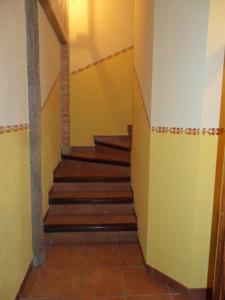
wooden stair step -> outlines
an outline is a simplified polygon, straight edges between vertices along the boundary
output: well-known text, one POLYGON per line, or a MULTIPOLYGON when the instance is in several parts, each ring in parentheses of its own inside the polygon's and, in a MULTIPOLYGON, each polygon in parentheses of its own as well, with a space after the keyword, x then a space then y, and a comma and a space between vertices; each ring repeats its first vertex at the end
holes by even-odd
POLYGON ((94 141, 96 145, 100 145, 111 148, 119 150, 121 150, 129 152, 131 151, 132 141, 131 136, 127 136, 96 136, 94 137, 94 141))
POLYGON ((105 165, 97 163, 84 162, 76 161, 62 161, 59 165, 54 172, 54 182, 112 182, 123 182, 130 181, 130 168, 122 166, 105 165))
POLYGON ((45 220, 44 225, 44 230, 46 233, 53 232, 94 232, 117 231, 137 231, 137 226, 136 219, 134 215, 107 215, 101 214, 99 215, 79 215, 75 216, 69 215, 48 215, 45 220))
POLYGON ((129 192, 122 192, 124 191, 118 192, 108 191, 82 191, 78 192, 74 191, 62 191, 57 192, 51 191, 49 194, 49 204, 60 205, 64 205, 69 204, 67 205, 75 204, 73 205, 86 204, 126 204, 133 203, 133 193, 128 191, 129 192))
POLYGON ((86 191, 95 192, 99 192, 103 191, 108 192, 114 191, 114 192, 118 191, 127 192, 131 192, 132 190, 131 186, 129 182, 74 182, 70 183, 66 182, 56 182, 58 183, 54 183, 52 187, 52 191, 57 192, 68 192, 66 191, 73 192, 77 192, 82 191, 80 192, 86 191))
POLYGON ((127 152, 121 153, 114 153, 116 154, 101 152, 94 149, 92 150, 85 150, 86 147, 82 147, 85 149, 74 150, 76 149, 74 147, 73 150, 68 153, 63 153, 62 156, 63 159, 79 160, 82 161, 97 162, 107 164, 117 165, 126 166, 130 166, 130 153, 125 153, 127 152))
POLYGON ((105 214, 110 215, 114 214, 133 215, 134 213, 133 204, 119 204, 121 203, 113 204, 104 204, 98 203, 97 205, 95 204, 77 204, 75 205, 71 203, 71 205, 62 203, 59 205, 51 204, 49 207, 48 214, 51 215, 80 215, 89 214, 87 215, 94 214, 105 214))

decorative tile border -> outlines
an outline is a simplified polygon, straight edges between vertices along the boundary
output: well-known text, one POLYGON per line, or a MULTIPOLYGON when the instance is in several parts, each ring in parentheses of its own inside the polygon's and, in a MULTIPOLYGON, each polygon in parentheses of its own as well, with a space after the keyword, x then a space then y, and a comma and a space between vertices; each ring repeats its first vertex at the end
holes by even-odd
POLYGON ((163 127, 157 126, 159 127, 152 127, 152 132, 159 133, 166 133, 175 134, 182 135, 180 134, 192 135, 196 136, 197 135, 214 135, 212 136, 218 135, 216 136, 221 135, 225 133, 225 129, 223 128, 202 128, 204 129, 196 128, 189 128, 171 127, 163 127))
POLYGON ((25 124, 12 125, 0 126, 0 134, 10 133, 12 132, 21 131, 29 128, 29 126, 27 123, 25 124))
POLYGON ((108 56, 98 61, 94 62, 93 63, 81 68, 77 69, 77 70, 72 72, 71 75, 74 75, 83 71, 99 64, 106 61, 111 59, 124 53, 133 49, 134 47, 133 45, 129 47, 116 52, 115 53, 108 56))

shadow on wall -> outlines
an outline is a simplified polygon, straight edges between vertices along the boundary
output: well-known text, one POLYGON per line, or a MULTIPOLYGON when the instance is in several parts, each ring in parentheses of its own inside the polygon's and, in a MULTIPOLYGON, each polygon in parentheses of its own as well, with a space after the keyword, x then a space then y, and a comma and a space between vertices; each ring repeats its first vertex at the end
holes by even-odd
MULTIPOLYGON (((96 4, 95 0, 82 0, 85 8, 84 8, 82 13, 86 14, 86 16, 83 16, 83 19, 86 20, 86 29, 84 34, 81 33, 77 34, 76 40, 71 41, 71 47, 74 48, 86 50, 90 55, 92 62, 95 62, 97 57, 99 61, 103 59, 98 52, 95 42, 96 40, 96 36, 95 23, 96 25, 95 14, 96 10, 95 8, 96 4)), ((109 90, 110 92, 110 97, 113 101, 105 101, 105 103, 108 107, 108 111, 112 112, 112 116, 118 114, 118 110, 115 109, 115 105, 112 105, 114 98, 121 102, 120 103, 121 111, 120 109, 122 115, 124 110, 126 112, 126 107, 123 99, 120 97, 112 80, 108 74, 105 69, 104 64, 101 64, 101 68, 96 67, 95 70, 98 76, 97 76, 100 83, 101 88, 101 92, 104 96, 105 99, 109 98, 109 90)), ((105 34, 111 34, 109 32, 105 34)), ((118 124, 114 124, 115 126, 118 124)), ((122 49, 117 49, 120 50, 122 49)))

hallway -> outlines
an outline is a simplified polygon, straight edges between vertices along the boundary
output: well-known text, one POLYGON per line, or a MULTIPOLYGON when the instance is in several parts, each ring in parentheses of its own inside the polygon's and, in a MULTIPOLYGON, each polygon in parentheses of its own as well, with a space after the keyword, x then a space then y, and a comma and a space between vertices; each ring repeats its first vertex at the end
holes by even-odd
POLYGON ((221 265, 225 251, 225 187, 224 165, 225 133, 225 0, 169 0, 1 0, 0 5, 0 30, 1 34, 0 69, 0 268, 0 300, 210 300, 224 300, 224 276, 221 265))
MULTIPOLYGON (((180 295, 174 291, 168 286, 153 279, 145 268, 140 249, 138 244, 134 242, 128 242, 96 243, 86 243, 66 245, 54 245, 47 247, 47 258, 43 266, 32 270, 20 300, 86 300, 180 300, 191 299, 180 295)), ((192 300, 199 300, 195 296, 192 300)))

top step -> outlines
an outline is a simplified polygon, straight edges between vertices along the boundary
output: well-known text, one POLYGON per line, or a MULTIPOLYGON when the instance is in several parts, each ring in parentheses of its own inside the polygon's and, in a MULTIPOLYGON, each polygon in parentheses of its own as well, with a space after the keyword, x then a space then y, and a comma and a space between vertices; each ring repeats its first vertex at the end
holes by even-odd
POLYGON ((128 152, 132 151, 131 150, 132 142, 131 136, 127 136, 95 136, 94 139, 95 144, 98 145, 111 148, 113 149, 122 150, 128 152))

